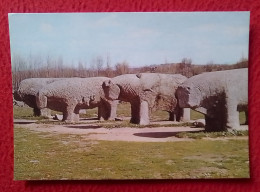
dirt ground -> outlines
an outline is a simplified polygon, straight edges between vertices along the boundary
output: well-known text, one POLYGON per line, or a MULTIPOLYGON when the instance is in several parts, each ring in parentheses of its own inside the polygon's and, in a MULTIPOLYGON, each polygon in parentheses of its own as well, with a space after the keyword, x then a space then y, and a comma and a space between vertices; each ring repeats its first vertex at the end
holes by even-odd
MULTIPOLYGON (((34 123, 37 121, 20 119, 15 119, 13 124, 17 127, 22 127, 27 128, 34 131, 41 132, 46 132, 52 134, 79 134, 85 138, 91 140, 100 140, 117 141, 156 142, 163 142, 186 141, 191 141, 194 139, 184 138, 177 138, 176 134, 180 132, 195 132, 204 130, 204 128, 183 127, 179 126, 175 127, 158 127, 148 128, 150 127, 140 128, 125 127, 115 128, 106 128, 102 127, 102 124, 98 123, 97 120, 87 120, 81 121, 81 124, 63 124, 59 125, 55 124, 42 124, 34 123)), ((151 124, 159 124, 163 125, 168 124, 172 124, 172 121, 155 121, 151 124)), ((248 126, 241 126, 242 130, 248 129, 248 126)), ((106 122, 111 124, 113 122, 106 122)))

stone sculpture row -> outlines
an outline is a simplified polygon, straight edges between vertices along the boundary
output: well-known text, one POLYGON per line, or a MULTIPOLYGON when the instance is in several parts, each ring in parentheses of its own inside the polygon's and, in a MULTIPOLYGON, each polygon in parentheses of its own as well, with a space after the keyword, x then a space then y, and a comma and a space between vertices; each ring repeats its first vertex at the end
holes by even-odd
POLYGON ((245 111, 248 120, 248 69, 237 69, 225 71, 204 73, 199 75, 194 76, 188 79, 184 76, 177 74, 146 73, 121 75, 113 78, 100 77, 82 78, 32 78, 21 81, 19 88, 13 95, 16 100, 23 101, 30 107, 34 108, 34 115, 43 115, 43 109, 47 108, 64 113, 62 121, 75 122, 79 121, 79 110, 98 107, 98 119, 110 120, 115 119, 117 106, 119 100, 131 103, 131 123, 146 125, 150 123, 150 119, 149 115, 156 110, 163 110, 169 112, 169 120, 184 121, 189 121, 190 111, 183 108, 191 108, 204 114, 206 122, 206 131, 219 131, 231 129, 237 129, 239 126, 239 111, 245 111))

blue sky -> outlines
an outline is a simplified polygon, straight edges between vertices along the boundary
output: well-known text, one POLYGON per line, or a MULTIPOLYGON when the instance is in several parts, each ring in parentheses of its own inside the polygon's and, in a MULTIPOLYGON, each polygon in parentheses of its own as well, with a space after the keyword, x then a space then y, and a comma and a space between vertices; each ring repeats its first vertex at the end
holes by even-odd
POLYGON ((78 64, 79 61, 86 63, 89 67, 94 59, 100 56, 105 59, 109 55, 112 66, 119 62, 127 61, 131 67, 165 63, 179 62, 184 58, 191 58, 193 64, 206 64, 210 62, 217 64, 231 64, 235 63, 242 57, 248 58, 249 24, 249 12, 184 12, 180 13, 168 12, 162 12, 158 13, 65 13, 9 14, 11 50, 12 57, 15 53, 27 58, 30 55, 39 55, 43 58, 62 58, 67 65, 78 64))

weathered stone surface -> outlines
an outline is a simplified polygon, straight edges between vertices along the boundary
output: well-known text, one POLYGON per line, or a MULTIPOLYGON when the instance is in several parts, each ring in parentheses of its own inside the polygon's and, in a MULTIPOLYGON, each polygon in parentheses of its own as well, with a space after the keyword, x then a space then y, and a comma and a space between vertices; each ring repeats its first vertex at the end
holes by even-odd
POLYGON ((157 110, 164 110, 169 112, 170 116, 170 120, 174 120, 181 121, 183 114, 183 109, 179 108, 177 104, 177 100, 175 96, 175 92, 178 86, 188 78, 178 74, 176 75, 169 74, 149 73, 142 73, 138 74, 127 74, 118 76, 110 80, 106 80, 103 84, 103 88, 107 99, 114 100, 118 99, 122 101, 131 102, 131 122, 137 124, 149 124, 149 112, 157 110))
POLYGON ((32 108, 33 108, 34 114, 34 116, 42 116, 40 115, 47 116, 45 115, 49 116, 51 112, 47 112, 46 114, 46 110, 43 111, 38 108, 36 102, 36 95, 40 89, 46 85, 55 81, 61 80, 64 78, 30 78, 21 81, 19 87, 17 91, 14 91, 13 96, 14 94, 14 99, 18 101, 22 101, 27 105, 32 108))
POLYGON ((190 115, 191 111, 190 113, 190 108, 183 108, 183 114, 182 121, 186 122, 190 120, 190 119, 191 113, 190 115))
POLYGON ((189 107, 198 111, 205 114, 206 125, 205 128, 208 131, 221 131, 231 129, 238 129, 240 125, 239 122, 239 111, 246 111, 246 117, 248 120, 248 71, 247 67, 242 69, 238 69, 223 71, 205 73, 198 75, 192 77, 187 80, 179 87, 177 91, 177 95, 179 102, 180 107, 189 107))
POLYGON ((54 110, 63 112, 63 121, 75 122, 79 121, 79 113, 80 109, 89 109, 93 108, 98 107, 98 118, 107 120, 110 119, 115 119, 116 115, 116 109, 118 101, 109 101, 104 97, 104 93, 102 87, 102 82, 110 78, 102 77, 93 77, 91 78, 75 78, 65 79, 60 81, 54 82, 45 86, 38 92, 36 100, 37 101, 37 105, 40 109, 47 108, 54 110))

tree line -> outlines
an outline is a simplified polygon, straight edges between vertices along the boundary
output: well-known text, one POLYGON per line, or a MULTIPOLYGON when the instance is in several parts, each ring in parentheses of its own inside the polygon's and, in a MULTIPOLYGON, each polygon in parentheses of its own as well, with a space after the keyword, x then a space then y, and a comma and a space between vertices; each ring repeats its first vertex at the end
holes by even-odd
POLYGON ((23 79, 32 78, 46 78, 50 77, 55 78, 61 77, 65 78, 74 77, 93 77, 97 76, 114 77, 118 75, 132 73, 151 72, 162 73, 181 74, 187 77, 189 77, 205 72, 225 70, 248 67, 248 61, 246 58, 242 58, 236 63, 232 65, 215 64, 211 62, 205 65, 198 65, 192 64, 192 60, 189 58, 183 58, 181 62, 177 63, 168 63, 138 67, 134 68, 130 68, 128 61, 117 62, 113 68, 111 65, 111 61, 108 55, 105 59, 103 57, 99 56, 93 59, 89 67, 86 63, 80 61, 73 67, 64 64, 62 58, 55 59, 50 57, 43 59, 40 57, 36 57, 30 56, 26 59, 18 55, 14 55, 12 58, 12 76, 13 90, 16 90, 23 79))

